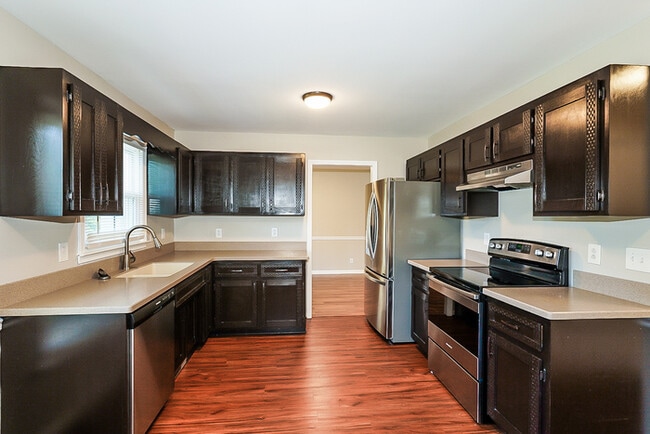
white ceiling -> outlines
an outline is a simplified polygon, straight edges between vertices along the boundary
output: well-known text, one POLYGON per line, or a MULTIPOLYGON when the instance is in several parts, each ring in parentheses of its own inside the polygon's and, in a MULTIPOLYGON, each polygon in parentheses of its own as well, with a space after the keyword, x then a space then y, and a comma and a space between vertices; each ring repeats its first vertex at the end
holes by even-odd
POLYGON ((410 137, 426 137, 615 34, 650 16, 650 1, 639 0, 361 0, 0 0, 0 6, 61 48, 174 129, 189 130, 410 137), (318 111, 308 110, 301 102, 302 93, 313 90, 329 91, 335 98, 330 108, 318 111))

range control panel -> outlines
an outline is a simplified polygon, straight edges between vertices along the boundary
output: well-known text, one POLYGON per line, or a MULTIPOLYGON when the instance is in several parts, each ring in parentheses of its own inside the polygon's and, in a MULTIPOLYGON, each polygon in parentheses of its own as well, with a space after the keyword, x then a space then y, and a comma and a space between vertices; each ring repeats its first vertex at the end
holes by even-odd
POLYGON ((490 240, 487 253, 491 256, 496 256, 510 258, 514 258, 528 261, 551 265, 562 268, 564 263, 568 263, 568 248, 561 246, 540 242, 524 240, 499 238, 494 238, 490 240))

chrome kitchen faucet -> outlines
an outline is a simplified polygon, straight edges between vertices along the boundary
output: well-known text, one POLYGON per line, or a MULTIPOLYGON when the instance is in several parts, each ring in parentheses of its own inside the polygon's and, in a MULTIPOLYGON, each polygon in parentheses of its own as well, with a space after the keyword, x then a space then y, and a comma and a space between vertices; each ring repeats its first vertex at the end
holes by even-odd
MULTIPOLYGON (((129 239, 132 232, 138 229, 143 229, 148 231, 152 236, 155 248, 159 250, 162 246, 162 244, 158 238, 154 231, 150 226, 144 225, 136 225, 131 228, 126 232, 125 237, 125 249, 124 251, 122 269, 125 271, 129 270, 130 261, 130 257, 133 255, 130 251, 129 246, 129 239)), ((135 256, 133 256, 133 257, 135 261, 135 256)))

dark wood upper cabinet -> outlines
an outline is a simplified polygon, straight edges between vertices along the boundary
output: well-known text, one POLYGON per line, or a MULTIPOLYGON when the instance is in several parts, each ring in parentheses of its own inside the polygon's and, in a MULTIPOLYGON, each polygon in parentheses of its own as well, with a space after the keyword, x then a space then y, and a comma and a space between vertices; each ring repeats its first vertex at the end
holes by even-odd
POLYGON ((534 215, 609 216, 650 216, 650 130, 647 125, 650 114, 649 66, 611 65, 557 90, 535 102, 535 158, 534 215))
POLYGON ((193 159, 192 152, 186 149, 178 147, 176 152, 177 172, 177 214, 182 215, 191 214, 193 210, 193 159))
POLYGON ((304 154, 270 153, 246 153, 206 152, 193 152, 194 166, 194 214, 273 215, 304 215, 304 181, 305 177, 304 154))
POLYGON ((268 205, 266 210, 266 214, 271 215, 304 215, 305 209, 305 158, 304 154, 267 154, 268 182, 268 205))
POLYGON ((147 169, 148 203, 148 215, 175 215, 177 212, 177 193, 176 189, 177 181, 177 175, 176 171, 177 163, 177 155, 149 144, 147 147, 147 169))
POLYGON ((436 181, 440 179, 441 175, 441 161, 440 148, 436 147, 428 150, 418 155, 407 160, 406 165, 406 180, 421 181, 436 181))
POLYGON ((461 138, 456 138, 440 146, 441 156, 441 215, 451 217, 491 217, 498 216, 498 193, 483 191, 457 191, 456 187, 464 183, 465 179, 464 160, 464 146, 465 140, 461 138))
POLYGON ((194 214, 231 214, 233 209, 232 184, 231 156, 227 153, 202 151, 193 153, 194 191, 194 214))
POLYGON ((0 167, 0 214, 14 216, 32 216, 117 215, 122 213, 122 134, 123 124, 122 111, 116 103, 62 69, 47 68, 0 67, 0 167))
POLYGON ((462 216, 465 211, 465 193, 456 191, 456 187, 464 182, 462 139, 455 139, 441 145, 441 165, 442 171, 441 184, 441 215, 446 216, 462 216))
POLYGON ((534 121, 533 110, 521 108, 505 114, 489 124, 477 128, 466 134, 465 149, 465 169, 469 171, 474 169, 483 168, 498 163, 523 157, 533 153, 533 125, 534 121))
POLYGON ((265 202, 268 189, 266 169, 266 159, 264 154, 256 153, 239 153, 232 155, 233 179, 232 188, 233 206, 232 211, 234 214, 247 215, 262 215, 265 211, 265 202))

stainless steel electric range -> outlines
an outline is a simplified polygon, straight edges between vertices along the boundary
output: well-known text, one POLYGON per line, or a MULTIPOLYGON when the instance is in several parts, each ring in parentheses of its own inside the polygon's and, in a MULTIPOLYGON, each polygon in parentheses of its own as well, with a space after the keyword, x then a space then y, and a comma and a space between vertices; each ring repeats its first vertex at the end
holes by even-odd
POLYGON ((478 423, 486 422, 486 309, 483 288, 494 286, 566 286, 568 282, 568 248, 543 242, 515 239, 493 238, 488 245, 489 267, 458 267, 432 268, 430 280, 428 339, 428 367, 478 423))

